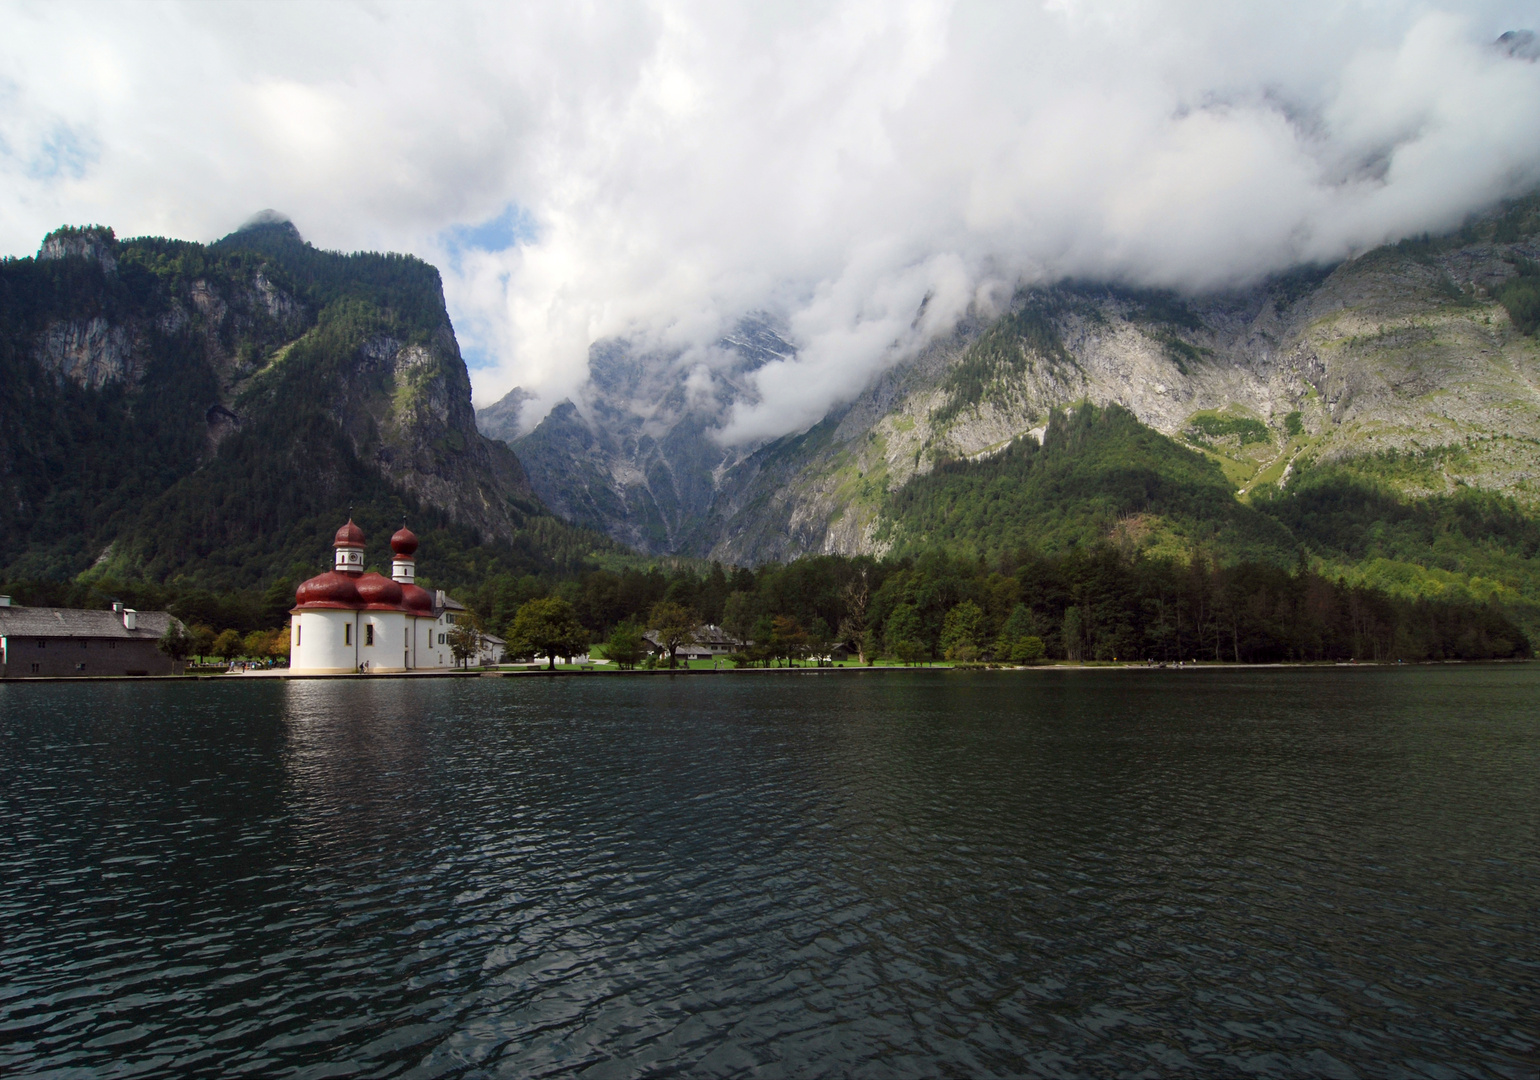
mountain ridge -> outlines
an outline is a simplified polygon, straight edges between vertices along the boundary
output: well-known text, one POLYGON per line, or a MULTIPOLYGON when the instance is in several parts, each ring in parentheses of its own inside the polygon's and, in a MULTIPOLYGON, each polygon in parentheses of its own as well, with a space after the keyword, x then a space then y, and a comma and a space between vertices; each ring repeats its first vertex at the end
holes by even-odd
MULTIPOLYGON (((1085 402, 1126 407, 1143 423, 1211 458, 1243 497, 1285 484, 1307 466, 1358 464, 1411 499, 1452 492, 1462 484, 1511 496, 1528 507, 1540 500, 1540 361, 1531 312, 1540 312, 1540 279, 1531 270, 1540 255, 1540 196, 1531 195, 1474 220, 1447 237, 1406 240, 1334 266, 1298 267, 1249 289, 1196 296, 1071 280, 1019 291, 1006 311, 993 319, 976 314, 910 360, 879 375, 857 399, 833 409, 811 429, 722 456, 709 499, 698 497, 688 528, 670 534, 667 550, 746 565, 810 553, 881 554, 893 527, 894 499, 907 483, 944 462, 999 454, 1021 437, 1041 436, 1051 410, 1085 402), (1438 462, 1386 479, 1385 455, 1438 462)), ((538 482, 545 497, 559 502, 568 477, 585 468, 585 445, 570 429, 580 421, 597 441, 603 427, 575 410, 546 419, 513 443, 520 448, 544 439, 564 445, 566 457, 548 459, 538 482)), ((585 523, 617 534, 597 503, 585 523)))
POLYGON ((408 256, 322 252, 305 242, 291 222, 258 220, 210 245, 148 237, 121 240, 102 227, 60 228, 45 238, 37 257, 0 262, 0 523, 7 559, 0 576, 60 580, 83 575, 161 581, 184 580, 218 588, 250 588, 323 561, 331 533, 351 505, 372 536, 371 561, 385 560, 384 539, 404 515, 412 517, 441 580, 464 578, 477 566, 550 573, 613 545, 560 523, 539 503, 514 452, 475 431, 469 383, 434 267, 408 256))

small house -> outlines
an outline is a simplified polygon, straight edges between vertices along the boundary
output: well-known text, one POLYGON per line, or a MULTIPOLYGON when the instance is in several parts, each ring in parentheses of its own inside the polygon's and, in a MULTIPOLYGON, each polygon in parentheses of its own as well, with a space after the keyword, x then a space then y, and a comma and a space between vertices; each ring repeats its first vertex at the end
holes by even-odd
MULTIPOLYGON (((746 643, 713 624, 705 624, 696 628, 691 638, 679 644, 675 652, 676 659, 684 660, 710 660, 741 651, 746 643)), ((646 630, 643 635, 649 651, 660 658, 667 658, 668 651, 656 630, 646 630)))
POLYGON ((9 597, 0 597, 0 679, 163 675, 182 674, 185 664, 159 651, 158 642, 173 622, 182 625, 165 611, 138 611, 115 603, 110 611, 13 605, 9 597))

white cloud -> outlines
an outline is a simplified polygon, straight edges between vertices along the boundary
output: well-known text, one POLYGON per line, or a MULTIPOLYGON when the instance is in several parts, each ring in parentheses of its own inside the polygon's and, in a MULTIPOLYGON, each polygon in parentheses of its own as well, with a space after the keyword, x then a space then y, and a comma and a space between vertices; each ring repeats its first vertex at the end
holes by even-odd
POLYGON ((754 439, 804 427, 1000 284, 1075 273, 1192 289, 1242 282, 1302 259, 1333 259, 1401 235, 1454 225, 1467 213, 1540 183, 1540 66, 1489 47, 1499 32, 1534 22, 1530 3, 1308 2, 1284 6, 1208 2, 862 3, 728 5, 663 1, 625 5, 11 5, 0 7, 0 250, 23 255, 54 225, 98 220, 134 232, 214 239, 263 206, 279 207, 321 246, 410 249, 438 263, 483 401, 521 383, 549 405, 582 384, 589 344, 614 333, 695 354, 746 311, 778 312, 801 351, 755 375, 758 398, 729 417, 727 438, 754 439))

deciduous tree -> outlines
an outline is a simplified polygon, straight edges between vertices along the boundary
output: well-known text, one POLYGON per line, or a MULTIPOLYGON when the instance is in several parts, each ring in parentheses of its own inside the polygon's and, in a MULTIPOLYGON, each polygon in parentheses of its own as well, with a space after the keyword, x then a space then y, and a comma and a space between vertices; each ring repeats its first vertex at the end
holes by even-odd
POLYGON ((641 630, 631 623, 622 623, 617 625, 605 646, 606 657, 623 669, 630 670, 642 659, 646 651, 646 644, 641 630))
POLYGON ((695 611, 673 601, 663 600, 654 605, 649 616, 649 627, 657 636, 658 642, 665 651, 669 668, 676 666, 676 652, 679 646, 693 640, 696 629, 701 621, 695 611))
POLYGON ((554 670, 556 656, 576 656, 588 648, 588 633, 578 620, 571 604, 561 597, 553 596, 529 600, 520 607, 507 631, 508 649, 514 655, 548 656, 550 669, 554 670))

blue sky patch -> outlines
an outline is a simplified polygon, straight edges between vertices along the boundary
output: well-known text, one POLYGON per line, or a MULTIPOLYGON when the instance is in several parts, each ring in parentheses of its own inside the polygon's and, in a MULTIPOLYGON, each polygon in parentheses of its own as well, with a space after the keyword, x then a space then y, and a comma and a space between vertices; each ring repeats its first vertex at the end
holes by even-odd
POLYGON ((34 179, 48 180, 62 178, 81 179, 88 166, 99 157, 96 149, 67 126, 60 124, 44 137, 36 152, 27 164, 27 174, 34 179))
POLYGON ((473 250, 497 252, 534 239, 537 231, 534 218, 528 211, 514 203, 510 203, 498 216, 474 225, 455 225, 443 231, 441 237, 453 256, 463 252, 473 250))

